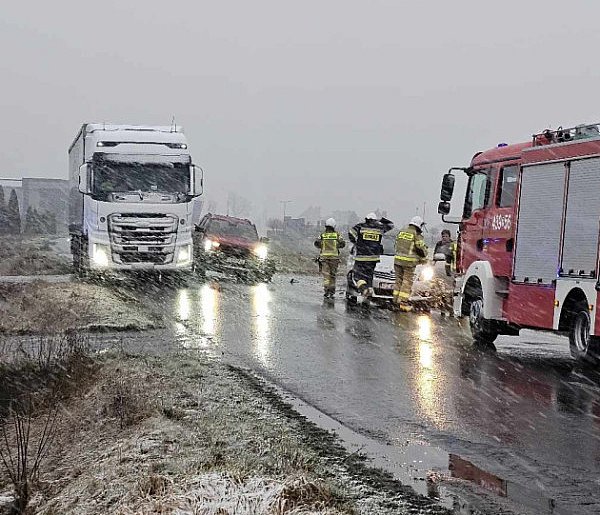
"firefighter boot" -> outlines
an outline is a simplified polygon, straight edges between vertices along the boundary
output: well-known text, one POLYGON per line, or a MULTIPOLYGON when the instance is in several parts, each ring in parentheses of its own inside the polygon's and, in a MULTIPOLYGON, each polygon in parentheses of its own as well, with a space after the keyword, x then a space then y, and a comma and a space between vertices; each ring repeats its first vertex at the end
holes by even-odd
POLYGON ((413 307, 409 304, 404 302, 401 302, 396 305, 396 309, 401 312, 405 312, 406 313, 411 312, 413 311, 413 307))

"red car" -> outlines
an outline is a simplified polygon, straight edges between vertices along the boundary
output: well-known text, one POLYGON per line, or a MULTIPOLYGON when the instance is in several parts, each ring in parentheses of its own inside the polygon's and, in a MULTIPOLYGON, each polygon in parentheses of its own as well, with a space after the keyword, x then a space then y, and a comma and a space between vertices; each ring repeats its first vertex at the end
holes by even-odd
POLYGON ((232 275, 243 281, 261 281, 269 282, 275 272, 274 262, 268 256, 268 239, 259 237, 256 227, 250 220, 222 215, 209 214, 205 215, 197 226, 193 237, 194 245, 194 267, 199 276, 205 276, 208 271, 232 275))

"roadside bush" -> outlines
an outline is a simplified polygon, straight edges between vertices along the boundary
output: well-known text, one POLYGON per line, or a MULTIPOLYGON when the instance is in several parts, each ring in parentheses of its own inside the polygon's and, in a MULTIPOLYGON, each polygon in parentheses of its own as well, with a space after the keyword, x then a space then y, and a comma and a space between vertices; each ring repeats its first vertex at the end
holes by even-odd
POLYGON ((56 436, 57 419, 60 412, 61 400, 68 396, 76 379, 89 377, 89 364, 84 356, 88 349, 87 339, 74 333, 51 337, 42 337, 26 339, 0 340, 0 446, 0 465, 14 488, 13 513, 25 513, 42 464, 56 436))

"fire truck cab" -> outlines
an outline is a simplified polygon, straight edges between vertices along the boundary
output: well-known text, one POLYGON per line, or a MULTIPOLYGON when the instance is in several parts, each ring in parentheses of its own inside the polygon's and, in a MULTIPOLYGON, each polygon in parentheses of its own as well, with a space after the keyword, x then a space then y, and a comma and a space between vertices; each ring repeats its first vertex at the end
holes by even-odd
POLYGON ((495 148, 475 154, 469 167, 451 169, 444 175, 438 211, 446 223, 454 188, 455 173, 464 172, 469 180, 459 227, 455 289, 455 311, 458 316, 468 316, 473 338, 478 343, 491 344, 499 334, 517 334, 522 327, 560 332, 569 335, 571 353, 575 359, 595 362, 600 356, 600 312, 597 308, 599 298, 600 188, 600 132, 598 124, 542 132, 534 135, 531 141, 513 145, 502 144, 495 148))

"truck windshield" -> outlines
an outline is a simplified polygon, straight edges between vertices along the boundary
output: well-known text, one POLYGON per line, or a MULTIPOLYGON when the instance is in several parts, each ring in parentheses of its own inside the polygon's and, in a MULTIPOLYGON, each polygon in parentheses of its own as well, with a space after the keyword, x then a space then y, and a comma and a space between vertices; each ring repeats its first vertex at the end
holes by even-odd
POLYGON ((143 163, 108 161, 100 160, 94 162, 93 171, 93 193, 101 197, 114 192, 130 192, 134 191, 188 194, 190 189, 190 169, 188 164, 182 163, 143 163))
POLYGON ((215 235, 232 236, 243 238, 250 240, 258 240, 258 234, 255 227, 251 224, 237 223, 232 223, 225 220, 212 220, 208 228, 208 232, 215 235))

